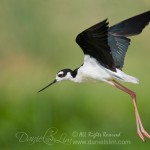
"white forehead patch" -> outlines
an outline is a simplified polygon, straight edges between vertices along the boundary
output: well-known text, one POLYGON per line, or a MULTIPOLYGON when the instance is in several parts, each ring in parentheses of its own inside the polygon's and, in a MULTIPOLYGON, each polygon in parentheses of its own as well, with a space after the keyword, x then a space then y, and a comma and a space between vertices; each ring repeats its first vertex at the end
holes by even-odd
POLYGON ((63 74, 63 71, 61 71, 57 74, 60 75, 58 74, 63 74))

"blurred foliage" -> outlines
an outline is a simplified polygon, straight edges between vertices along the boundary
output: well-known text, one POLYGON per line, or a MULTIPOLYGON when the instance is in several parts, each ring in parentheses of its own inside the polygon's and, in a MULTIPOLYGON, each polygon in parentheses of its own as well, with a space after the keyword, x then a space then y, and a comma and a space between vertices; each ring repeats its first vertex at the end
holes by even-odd
MULTIPOLYGON (((124 1, 114 0, 110 1, 106 0, 75 0, 77 1, 68 0, 0 0, 0 16, 1 20, 0 27, 0 117, 0 149, 6 150, 11 149, 37 149, 35 150, 60 149, 62 150, 67 148, 71 149, 86 150, 93 148, 98 149, 147 149, 150 145, 149 139, 146 143, 142 143, 136 132, 136 126, 133 106, 130 97, 106 84, 99 84, 87 83, 79 84, 67 82, 59 83, 53 86, 41 93, 36 92, 51 81, 55 77, 55 73, 62 68, 76 68, 82 64, 83 60, 83 54, 74 39, 78 33, 90 26, 108 17, 111 25, 118 22, 148 10, 150 9, 150 0, 128 0, 124 1), (58 130, 58 138, 61 133, 67 133, 71 139, 73 131, 81 132, 83 131, 87 132, 91 131, 96 132, 121 133, 121 140, 130 140, 132 144, 126 145, 105 145, 101 144, 91 145, 86 144, 66 145, 60 143, 56 143, 52 145, 47 145, 42 142, 36 142, 32 145, 27 142, 19 142, 15 135, 18 132, 25 132, 30 136, 42 136, 49 127, 56 127, 58 130)), ((132 38, 132 42, 127 55, 124 70, 127 73, 138 77, 141 81, 139 85, 134 85, 127 83, 123 83, 137 93, 138 107, 145 127, 150 133, 150 113, 149 109, 150 103, 150 97, 149 88, 150 82, 149 78, 150 74, 150 64, 149 60, 150 54, 150 47, 149 43, 150 35, 150 26, 148 26, 141 35, 132 38)))

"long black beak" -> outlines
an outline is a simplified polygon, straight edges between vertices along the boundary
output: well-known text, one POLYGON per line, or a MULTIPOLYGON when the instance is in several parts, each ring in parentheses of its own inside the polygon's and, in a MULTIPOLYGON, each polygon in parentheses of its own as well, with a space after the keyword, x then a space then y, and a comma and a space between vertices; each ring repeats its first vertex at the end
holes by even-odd
POLYGON ((44 90, 53 84, 57 82, 56 78, 52 83, 49 84, 45 87, 38 91, 39 92, 43 91, 44 90))

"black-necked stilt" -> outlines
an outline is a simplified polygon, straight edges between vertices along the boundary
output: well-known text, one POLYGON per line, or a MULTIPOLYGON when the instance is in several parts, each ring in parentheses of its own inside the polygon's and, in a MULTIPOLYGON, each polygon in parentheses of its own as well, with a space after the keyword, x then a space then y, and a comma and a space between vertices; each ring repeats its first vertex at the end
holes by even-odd
POLYGON ((64 80, 69 80, 80 83, 82 82, 94 80, 106 82, 129 94, 132 98, 135 110, 136 121, 137 127, 137 132, 140 138, 145 142, 144 136, 150 139, 150 135, 144 130, 138 111, 136 104, 136 96, 135 92, 134 92, 117 82, 116 79, 122 81, 129 82, 137 84, 139 82, 137 78, 133 77, 122 72, 122 70, 124 63, 124 58, 128 48, 130 41, 129 36, 133 36, 141 33, 144 28, 150 21, 150 11, 141 14, 133 17, 123 21, 111 27, 108 27, 108 23, 107 19, 89 28, 82 32, 76 37, 76 41, 83 51, 84 55, 84 62, 82 66, 72 71, 71 69, 64 69, 58 72, 54 81, 39 91, 40 92, 55 83, 64 80))

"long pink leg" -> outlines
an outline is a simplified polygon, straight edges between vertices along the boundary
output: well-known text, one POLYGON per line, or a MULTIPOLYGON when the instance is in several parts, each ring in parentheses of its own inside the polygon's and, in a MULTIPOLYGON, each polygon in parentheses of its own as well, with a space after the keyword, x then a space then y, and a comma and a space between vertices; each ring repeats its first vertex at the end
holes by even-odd
POLYGON ((113 80, 112 83, 114 86, 130 95, 132 97, 133 105, 134 103, 135 112, 136 120, 137 128, 137 132, 139 136, 142 140, 144 143, 145 140, 143 135, 144 135, 148 138, 150 138, 150 136, 145 130, 143 127, 140 117, 138 111, 136 104, 136 94, 132 91, 119 83, 117 81, 113 80))

